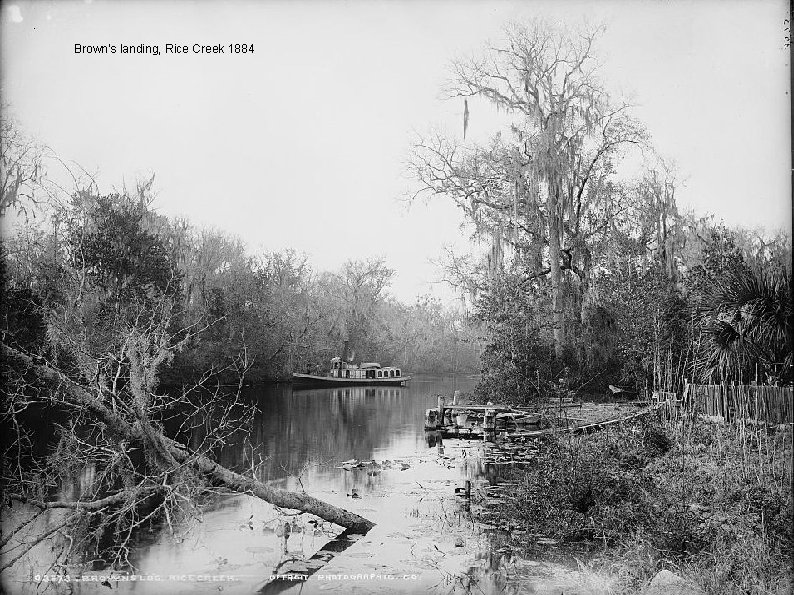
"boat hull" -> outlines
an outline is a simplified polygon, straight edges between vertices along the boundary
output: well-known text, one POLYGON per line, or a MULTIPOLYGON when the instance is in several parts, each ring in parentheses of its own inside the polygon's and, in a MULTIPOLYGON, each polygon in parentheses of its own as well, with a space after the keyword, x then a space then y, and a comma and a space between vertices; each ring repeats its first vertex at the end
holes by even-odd
POLYGON ((320 376, 294 373, 292 378, 293 386, 297 388, 324 387, 355 386, 403 386, 410 380, 410 376, 405 376, 385 378, 338 378, 326 376, 320 376))

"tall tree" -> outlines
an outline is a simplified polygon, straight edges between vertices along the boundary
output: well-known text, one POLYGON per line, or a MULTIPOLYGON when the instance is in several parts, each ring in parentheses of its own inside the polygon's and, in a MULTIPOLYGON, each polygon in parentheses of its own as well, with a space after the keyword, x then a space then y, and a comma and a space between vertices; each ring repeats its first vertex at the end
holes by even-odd
POLYGON ((494 259, 501 258, 501 245, 506 242, 526 267, 528 281, 550 274, 555 352, 560 357, 565 344, 565 271, 573 271, 586 280, 588 273, 587 234, 602 193, 597 191, 614 171, 614 162, 623 146, 644 142, 644 132, 629 115, 627 103, 614 103, 597 78, 593 46, 601 29, 571 35, 538 21, 528 26, 516 25, 508 28, 503 43, 487 46, 479 57, 452 63, 453 77, 445 92, 450 97, 482 97, 500 110, 516 116, 508 139, 497 136, 488 148, 461 149, 454 143, 438 137, 417 143, 411 168, 421 184, 419 192, 451 197, 494 241, 494 259))

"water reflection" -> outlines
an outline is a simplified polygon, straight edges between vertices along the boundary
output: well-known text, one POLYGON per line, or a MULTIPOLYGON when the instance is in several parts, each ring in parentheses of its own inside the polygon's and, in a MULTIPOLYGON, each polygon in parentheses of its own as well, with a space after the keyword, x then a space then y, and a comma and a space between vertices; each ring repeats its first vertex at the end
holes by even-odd
MULTIPOLYGON (((362 387, 349 387, 345 388, 336 388, 330 389, 330 396, 335 397, 352 397, 356 398, 367 397, 379 397, 390 398, 401 397, 403 392, 402 388, 363 387, 362 387)), ((293 394, 298 394, 306 392, 304 389, 299 391, 294 391, 293 394)))
MULTIPOLYGON (((468 391, 474 388, 477 379, 419 377, 405 387, 356 387, 292 390, 291 385, 281 384, 259 388, 249 394, 258 409, 249 443, 242 442, 226 447, 220 454, 221 464, 241 470, 253 470, 258 479, 284 489, 303 490, 335 505, 355 511, 385 526, 385 518, 399 518, 403 511, 411 508, 417 487, 415 483, 425 484, 439 476, 437 463, 419 462, 418 458, 435 452, 427 447, 423 423, 426 408, 436 405, 438 394, 451 395, 454 390, 468 391), (354 459, 358 461, 377 461, 377 465, 351 469, 342 469, 340 463, 354 459)), ((165 531, 140 545, 134 556, 142 571, 166 573, 168 568, 179 567, 197 568, 217 560, 235 560, 236 571, 258 573, 259 581, 277 568, 304 561, 332 537, 329 524, 309 525, 301 516, 285 527, 283 514, 264 503, 236 495, 206 512, 190 540, 175 544, 165 531), (253 550, 258 554, 252 559, 243 561, 234 553, 253 550)), ((451 466, 447 471, 451 482, 461 472, 451 466)))
MULTIPOLYGON (((342 555, 323 562, 322 572, 413 572, 418 580, 388 585, 393 592, 427 591, 495 593, 514 590, 506 569, 514 562, 506 553, 492 547, 492 536, 477 526, 472 517, 470 499, 465 497, 467 479, 470 494, 479 496, 487 485, 496 480, 502 466, 494 464, 496 447, 481 441, 442 440, 439 434, 424 432, 424 410, 437 405, 437 395, 473 389, 476 379, 416 378, 407 387, 350 387, 293 391, 289 385, 275 385, 254 390, 249 396, 258 407, 250 441, 227 446, 220 454, 222 464, 249 472, 272 485, 293 490, 303 490, 334 505, 362 514, 378 524, 367 536, 342 555)), ((176 574, 227 574, 237 576, 237 582, 222 585, 225 592, 250 593, 260 589, 271 573, 304 567, 337 533, 330 524, 302 515, 291 516, 259 500, 242 495, 219 497, 193 526, 173 536, 167 528, 141 537, 131 557, 141 573, 166 577, 176 574)), ((121 591, 142 593, 188 593, 218 590, 215 584, 176 580, 157 583, 113 583, 121 591)), ((299 586, 302 593, 333 591, 351 593, 351 583, 324 583, 316 578, 299 586)), ((380 592, 386 584, 376 582, 357 584, 357 592, 380 592)), ((85 587, 86 594, 97 590, 85 587)), ((189 439, 202 440, 199 434, 189 439)))
POLYGON ((245 469, 255 466, 258 478, 263 481, 279 481, 291 485, 290 477, 304 476, 309 468, 354 458, 363 460, 381 457, 384 452, 391 451, 398 457, 400 448, 412 453, 424 440, 423 423, 425 409, 435 405, 435 394, 449 394, 455 390, 472 390, 475 383, 474 379, 435 378, 415 379, 406 387, 354 387, 299 390, 293 391, 290 385, 277 385, 259 389, 252 396, 259 410, 255 420, 251 444, 246 448, 241 445, 225 450, 220 457, 225 465, 245 469))

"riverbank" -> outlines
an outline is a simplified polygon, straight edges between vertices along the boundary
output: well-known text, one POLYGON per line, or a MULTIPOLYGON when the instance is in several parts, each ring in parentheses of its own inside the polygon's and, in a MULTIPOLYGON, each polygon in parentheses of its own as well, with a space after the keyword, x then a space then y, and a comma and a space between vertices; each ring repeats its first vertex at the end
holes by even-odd
POLYGON ((482 518, 498 526, 511 526, 513 530, 512 545, 530 558, 539 538, 558 540, 561 548, 575 550, 589 560, 585 566, 611 584, 614 593, 638 593, 660 570, 668 569, 683 577, 694 588, 708 595, 739 593, 789 593, 791 585, 792 511, 791 483, 792 430, 787 426, 765 429, 748 426, 728 426, 698 418, 670 421, 657 414, 588 436, 552 435, 537 443, 537 453, 521 467, 506 476, 498 499, 483 509, 482 518))

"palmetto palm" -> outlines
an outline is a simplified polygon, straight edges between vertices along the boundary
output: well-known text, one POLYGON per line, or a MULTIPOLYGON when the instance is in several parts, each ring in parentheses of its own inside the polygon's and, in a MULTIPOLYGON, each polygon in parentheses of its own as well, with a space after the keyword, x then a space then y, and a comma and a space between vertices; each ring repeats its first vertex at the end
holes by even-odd
POLYGON ((703 379, 740 380, 749 376, 758 365, 759 372, 776 380, 789 379, 792 367, 791 321, 792 317, 790 276, 786 271, 756 272, 744 266, 733 270, 708 288, 708 293, 701 302, 701 312, 704 344, 699 364, 699 373, 703 379))

